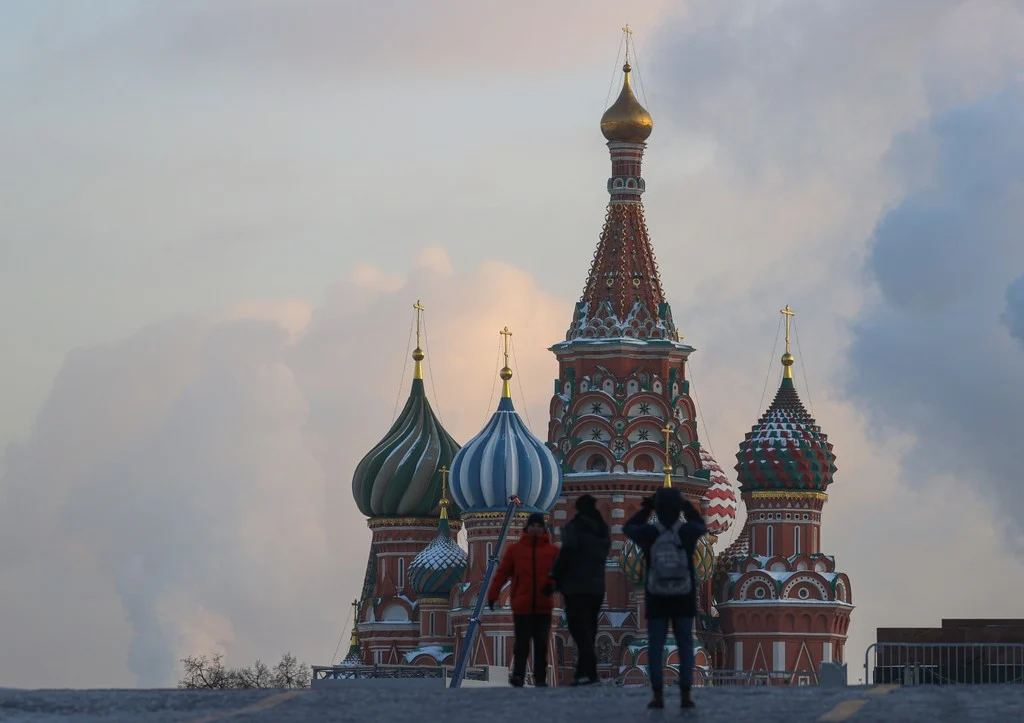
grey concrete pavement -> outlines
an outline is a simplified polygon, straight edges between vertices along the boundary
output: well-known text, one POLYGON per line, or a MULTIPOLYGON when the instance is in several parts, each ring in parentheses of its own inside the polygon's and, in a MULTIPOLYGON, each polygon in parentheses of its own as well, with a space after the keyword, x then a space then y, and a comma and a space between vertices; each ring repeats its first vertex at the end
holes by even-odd
POLYGON ((1024 685, 997 686, 798 688, 727 687, 694 691, 697 710, 679 711, 676 689, 667 690, 666 711, 648 711, 645 707, 650 692, 646 689, 605 687, 576 689, 469 689, 458 691, 368 687, 341 684, 332 688, 298 691, 59 690, 0 691, 0 721, 16 723, 70 722, 211 723, 218 721, 250 721, 261 723, 404 721, 442 720, 446 723, 520 723, 532 721, 582 721, 590 723, 684 719, 704 721, 746 721, 798 723, 809 721, 897 722, 994 721, 1005 723, 1024 720, 1024 685))

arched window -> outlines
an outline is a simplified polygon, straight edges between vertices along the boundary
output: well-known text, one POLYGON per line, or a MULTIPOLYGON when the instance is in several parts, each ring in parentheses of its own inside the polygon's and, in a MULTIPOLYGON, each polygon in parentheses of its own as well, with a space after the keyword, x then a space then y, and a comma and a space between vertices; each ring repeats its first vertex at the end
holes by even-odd
POLYGON ((400 589, 404 588, 405 584, 405 562, 404 558, 399 558, 398 563, 398 578, 397 587, 400 589))
POLYGON ((587 470, 597 472, 605 472, 607 469, 607 463, 604 457, 598 454, 595 454, 590 456, 587 462, 587 470))
POLYGON ((486 543, 486 554, 488 561, 493 555, 493 545, 491 542, 487 542, 489 543, 486 543))
POLYGON ((766 546, 765 555, 771 558, 774 554, 774 525, 769 525, 766 529, 766 546))
POLYGON ((654 464, 653 460, 649 455, 641 454, 636 457, 633 465, 635 471, 642 472, 654 472, 654 464))
POLYGON ((808 552, 814 553, 818 551, 819 549, 818 531, 817 527, 812 527, 812 549, 808 552))
POLYGON ((800 554, 801 540, 801 528, 797 526, 793 530, 794 542, 793 551, 794 555, 800 554))
POLYGON ((434 637, 435 633, 435 613, 431 612, 429 615, 429 635, 434 637))

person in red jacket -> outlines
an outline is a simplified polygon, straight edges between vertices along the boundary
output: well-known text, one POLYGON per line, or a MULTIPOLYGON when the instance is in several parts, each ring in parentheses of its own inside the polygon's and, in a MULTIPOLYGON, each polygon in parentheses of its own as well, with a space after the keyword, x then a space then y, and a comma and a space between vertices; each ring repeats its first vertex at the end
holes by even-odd
POLYGON ((488 604, 492 611, 505 582, 511 579, 511 603, 514 626, 513 672, 509 683, 518 688, 524 686, 526 665, 532 639, 534 658, 534 683, 536 687, 546 687, 548 637, 550 632, 553 603, 554 581, 550 574, 559 550, 551 541, 546 529, 543 514, 536 512, 529 515, 523 534, 518 541, 507 548, 488 591, 488 604))

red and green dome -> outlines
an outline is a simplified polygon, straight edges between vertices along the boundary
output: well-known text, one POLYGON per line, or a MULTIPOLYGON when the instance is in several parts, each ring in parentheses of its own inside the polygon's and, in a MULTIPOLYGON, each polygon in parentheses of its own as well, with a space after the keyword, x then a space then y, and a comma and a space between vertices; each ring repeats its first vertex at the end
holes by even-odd
POLYGON ((832 480, 836 470, 833 446, 802 404, 791 377, 787 374, 783 379, 775 398, 768 409, 740 444, 735 468, 738 474, 741 492, 777 490, 786 491, 813 491, 824 492, 832 480))

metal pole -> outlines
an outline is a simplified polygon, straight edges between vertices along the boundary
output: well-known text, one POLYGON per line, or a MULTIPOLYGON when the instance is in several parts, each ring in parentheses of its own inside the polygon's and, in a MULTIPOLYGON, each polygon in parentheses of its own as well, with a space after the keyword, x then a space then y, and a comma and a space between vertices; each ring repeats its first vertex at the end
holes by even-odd
POLYGON ((504 543, 507 536, 516 507, 521 503, 518 497, 514 495, 510 497, 499 536, 490 556, 480 591, 463 640, 463 644, 458 656, 452 675, 449 689, 460 688, 465 675, 471 651, 479 633, 480 617, 490 583, 497 566, 504 543))

